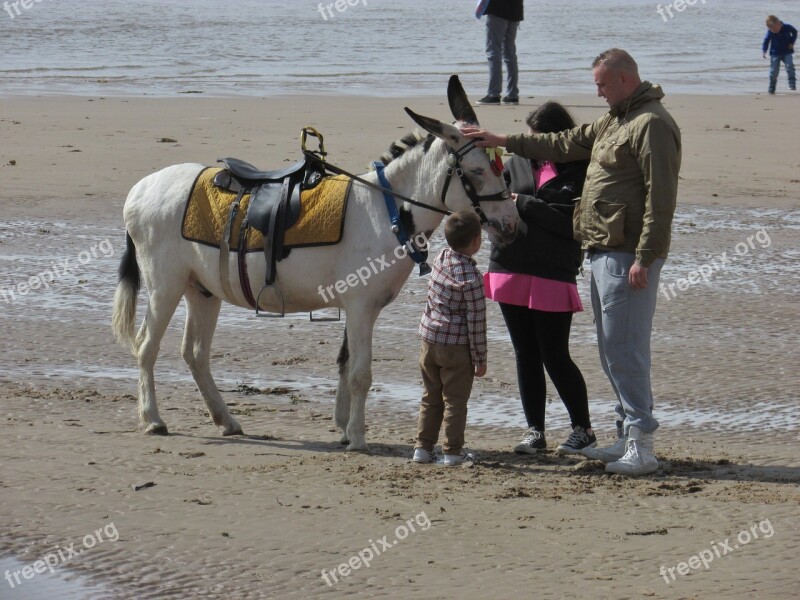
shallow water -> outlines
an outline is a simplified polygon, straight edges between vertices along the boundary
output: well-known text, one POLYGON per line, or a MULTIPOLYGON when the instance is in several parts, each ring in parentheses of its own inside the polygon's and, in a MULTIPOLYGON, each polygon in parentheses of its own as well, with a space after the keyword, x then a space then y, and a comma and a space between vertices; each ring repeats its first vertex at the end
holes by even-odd
POLYGON ((57 568, 52 575, 48 570, 43 573, 35 573, 31 579, 26 579, 20 574, 18 583, 15 577, 15 572, 20 571, 32 563, 24 563, 14 558, 0 558, 0 576, 10 575, 11 582, 4 579, 0 582, 0 597, 4 600, 100 600, 113 598, 110 592, 103 587, 90 584, 86 578, 76 576, 57 568))
MULTIPOLYGON (((23 359, 18 352, 0 353, 0 372, 13 379, 51 382, 104 381, 133 392, 138 373, 134 365, 107 351, 112 342, 109 328, 111 305, 124 234, 116 227, 19 220, 0 223, 0 309, 4 322, 15 326, 17 344, 31 344, 34 360, 23 359), (26 340, 24 331, 48 331, 47 323, 109 332, 107 339, 97 339, 98 346, 82 348, 82 353, 35 351, 36 340, 26 340), (19 286, 68 258, 73 269, 22 295, 19 286), (85 253, 93 247, 107 250, 94 257, 85 253), (83 265, 78 257, 91 257, 83 265)), ((673 251, 662 273, 662 284, 675 283, 727 253, 733 257, 707 277, 683 290, 661 290, 659 312, 665 318, 692 310, 685 305, 670 309, 670 303, 708 302, 710 298, 733 298, 756 308, 770 298, 788 298, 800 294, 800 280, 795 273, 800 254, 792 238, 800 228, 800 210, 742 209, 733 212, 724 207, 682 206, 675 218, 673 251), (752 242, 740 256, 737 252, 749 238, 752 242)), ((713 428, 737 426, 764 429, 777 426, 797 426, 796 399, 783 367, 768 376, 774 383, 765 391, 748 388, 749 383, 720 380, 710 389, 707 384, 717 362, 728 358, 710 359, 702 354, 765 344, 770 356, 796 356, 796 331, 770 320, 765 330, 721 326, 699 320, 697 327, 663 325, 654 331, 654 343, 674 353, 690 352, 688 359, 707 366, 691 371, 705 391, 697 392, 695 383, 674 381, 661 389, 656 410, 663 425, 702 424, 713 428), (714 402, 704 403, 704 395, 714 396, 714 402), (703 341, 710 334, 714 342, 703 341)), ((376 359, 392 360, 391 340, 414 338, 428 280, 412 274, 397 301, 390 306, 376 324, 376 359)), ((259 328, 266 341, 309 319, 307 314, 287 315, 285 320, 254 320, 251 311, 225 306, 220 317, 219 332, 226 332, 228 345, 259 328)), ((522 420, 515 384, 477 397, 470 404, 470 423, 517 427, 522 420)), ((371 401, 413 415, 420 399, 418 382, 392 380, 392 369, 377 370, 371 401)), ((247 381, 259 387, 282 385, 308 392, 308 396, 333 402, 336 381, 333 367, 329 378, 311 377, 301 368, 279 381, 247 381)), ((572 352, 587 361, 596 360, 594 327, 589 313, 576 317, 571 338, 572 352)), ((177 356, 157 366, 157 379, 191 389, 192 379, 177 356)), ((488 335, 491 343, 506 345, 509 337, 495 305, 489 302, 488 335)), ((548 410, 548 427, 567 428, 566 413, 557 396, 548 410)), ((239 382, 233 373, 218 372, 218 382, 221 389, 235 389, 239 382)), ((579 279, 579 289, 586 311, 590 312, 588 262, 586 276, 579 279)), ((591 399, 592 415, 607 414, 612 408, 608 399, 591 399)), ((181 305, 169 327, 172 336, 181 332, 186 310, 181 305)), ((477 257, 482 269, 488 261, 488 244, 477 257)), ((440 233, 432 239, 432 253, 442 245, 440 233)), ((318 323, 329 339, 333 324, 318 323)), ((749 359, 734 355, 732 359, 747 364, 749 359)), ((316 341, 314 330, 301 334, 316 341)), ((298 351, 287 347, 286 356, 298 351)))
MULTIPOLYGON (((238 0, 230 5, 211 0, 60 0, 34 3, 18 15, 11 8, 0 12, 0 91, 13 94, 158 95, 201 92, 208 95, 351 94, 376 96, 441 94, 450 73, 459 73, 472 94, 483 92, 488 78, 483 48, 485 24, 471 16, 474 3, 461 0, 364 0, 331 17, 321 15, 317 0, 238 0)), ((667 93, 749 93, 766 90, 768 68, 760 53, 768 11, 800 26, 796 1, 774 0, 768 6, 744 0, 699 0, 671 18, 659 16, 657 9, 665 3, 636 0, 539 0, 526 3, 526 16, 517 38, 522 96, 594 91, 589 65, 598 52, 612 46, 627 48, 637 59, 646 78, 664 85, 667 93)))

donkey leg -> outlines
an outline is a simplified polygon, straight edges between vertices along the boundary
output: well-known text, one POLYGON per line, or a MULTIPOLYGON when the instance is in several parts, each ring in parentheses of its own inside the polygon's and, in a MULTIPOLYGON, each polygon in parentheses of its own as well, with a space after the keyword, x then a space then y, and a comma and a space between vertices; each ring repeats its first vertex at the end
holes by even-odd
POLYGON ((346 450, 370 452, 366 440, 365 407, 366 397, 372 382, 371 364, 372 360, 372 337, 374 324, 377 314, 367 309, 354 311, 350 314, 357 314, 358 318, 348 319, 346 326, 350 350, 348 376, 348 380, 350 396, 350 413, 346 433, 349 443, 346 450))
POLYGON ((231 415, 219 392, 210 370, 210 352, 211 344, 221 306, 221 300, 215 297, 208 298, 192 287, 188 287, 184 295, 186 300, 187 314, 182 347, 182 355, 190 370, 215 424, 223 428, 223 436, 239 435, 243 433, 240 425, 231 415))
POLYGON ((349 361, 349 352, 346 328, 344 338, 337 361, 339 368, 339 380, 336 393, 335 416, 335 421, 337 426, 342 432, 342 437, 339 443, 348 444, 347 427, 349 419, 351 402, 348 379, 349 361))
POLYGON ((154 368, 160 347, 160 342, 183 293, 183 289, 164 286, 158 289, 148 281, 148 290, 158 290, 150 292, 147 311, 137 337, 136 344, 140 375, 138 410, 141 423, 146 427, 145 432, 150 435, 168 435, 167 427, 160 417, 157 405, 155 391, 154 368))

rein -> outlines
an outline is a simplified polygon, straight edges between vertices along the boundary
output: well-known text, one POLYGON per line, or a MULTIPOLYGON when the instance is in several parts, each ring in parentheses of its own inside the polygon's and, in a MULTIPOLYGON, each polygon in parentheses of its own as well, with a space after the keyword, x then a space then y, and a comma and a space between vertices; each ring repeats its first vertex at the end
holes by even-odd
POLYGON ((366 186, 404 201, 416 206, 423 208, 445 215, 449 215, 453 212, 449 210, 444 210, 421 203, 403 195, 395 192, 392 190, 366 180, 354 174, 334 165, 321 158, 316 153, 309 151, 305 151, 306 155, 309 159, 317 162, 324 166, 325 169, 337 174, 346 176, 366 186))
POLYGON ((460 163, 462 158, 477 146, 473 139, 458 150, 448 152, 447 165, 447 178, 443 187, 440 201, 446 209, 442 209, 425 204, 393 191, 390 187, 372 183, 360 177, 326 161, 319 153, 302 148, 304 153, 308 159, 318 162, 331 172, 349 177, 366 186, 381 192, 386 196, 387 194, 416 206, 445 215, 449 215, 453 212, 446 208, 446 196, 453 174, 459 178, 482 224, 487 224, 488 220, 480 206, 481 201, 502 201, 511 197, 507 190, 493 194, 481 196, 477 194, 473 185, 462 169, 460 163))

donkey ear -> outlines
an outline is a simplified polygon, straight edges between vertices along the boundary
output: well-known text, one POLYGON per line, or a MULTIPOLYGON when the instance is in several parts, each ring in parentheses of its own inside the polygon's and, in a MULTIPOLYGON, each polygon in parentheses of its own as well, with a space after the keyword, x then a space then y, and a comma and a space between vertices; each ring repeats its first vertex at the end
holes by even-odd
POLYGON ((449 80, 447 93, 449 105, 452 113, 456 120, 465 122, 470 124, 479 125, 478 119, 474 110, 470 103, 461 83, 457 75, 452 75, 449 80))
POLYGON ((464 138, 458 128, 448 123, 444 123, 430 117, 425 117, 419 115, 409 108, 407 106, 405 110, 414 121, 418 125, 428 132, 443 140, 449 144, 459 144, 464 138))
POLYGON ((411 118, 421 127, 430 133, 439 136, 443 135, 443 123, 435 119, 416 114, 412 110, 405 106, 404 109, 411 118))
POLYGON ((406 113, 421 127, 430 133, 444 140, 449 143, 454 144, 458 143, 463 137, 459 130, 455 126, 445 123, 433 118, 423 116, 415 113, 405 106, 406 113))

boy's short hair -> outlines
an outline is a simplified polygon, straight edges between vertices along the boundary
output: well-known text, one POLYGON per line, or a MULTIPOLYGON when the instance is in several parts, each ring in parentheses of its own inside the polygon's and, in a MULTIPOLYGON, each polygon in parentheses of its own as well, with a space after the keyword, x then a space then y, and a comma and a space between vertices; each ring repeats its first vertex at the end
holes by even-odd
POLYGON ((775 15, 769 15, 766 20, 766 24, 768 27, 776 24, 780 21, 779 20, 775 15))
POLYGON ((481 235, 481 224, 478 215, 471 209, 462 209, 450 215, 445 224, 445 238, 448 244, 453 250, 457 251, 466 250, 475 238, 481 235))

